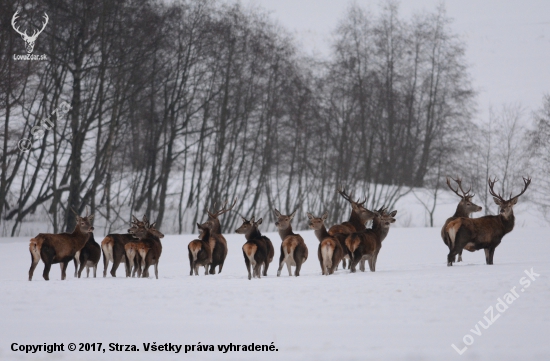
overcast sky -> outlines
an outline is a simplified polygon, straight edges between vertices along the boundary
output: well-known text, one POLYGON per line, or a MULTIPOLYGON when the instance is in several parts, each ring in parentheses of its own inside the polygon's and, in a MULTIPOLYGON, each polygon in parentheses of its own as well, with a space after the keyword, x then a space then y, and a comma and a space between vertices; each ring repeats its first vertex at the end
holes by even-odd
MULTIPOLYGON (((504 104, 521 104, 526 110, 526 115, 541 107, 543 94, 550 94, 550 0, 444 0, 448 16, 453 19, 452 28, 466 42, 467 50, 466 56, 469 63, 474 88, 478 91, 478 117, 487 117, 489 106, 497 108, 504 104)), ((301 47, 309 54, 328 55, 332 32, 350 4, 349 0, 239 0, 244 5, 259 7, 271 13, 271 17, 291 32, 301 47)), ((407 20, 413 13, 425 10, 432 12, 441 1, 437 0, 401 0, 400 12, 407 20)), ((374 13, 379 11, 380 0, 355 0, 356 3, 374 13)))

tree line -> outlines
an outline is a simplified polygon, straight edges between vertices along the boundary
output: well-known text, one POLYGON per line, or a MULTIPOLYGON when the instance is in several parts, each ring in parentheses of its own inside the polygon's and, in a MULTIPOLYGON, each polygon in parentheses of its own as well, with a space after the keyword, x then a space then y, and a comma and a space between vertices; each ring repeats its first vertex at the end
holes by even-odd
MULTIPOLYGON (((13 54, 25 54, 24 43, 11 26, 12 16, 19 9, 14 1, 0 3, 0 113, 4 120, 1 138, 0 214, 3 234, 17 235, 24 221, 46 217, 54 233, 75 228, 71 208, 80 214, 87 205, 96 216, 96 226, 108 232, 126 227, 132 214, 146 214, 165 233, 192 232, 207 210, 234 198, 243 215, 274 218, 269 209, 276 207, 289 213, 300 207, 319 214, 328 211, 330 223, 340 221, 347 209, 335 189, 344 186, 367 198, 369 207, 391 206, 412 187, 431 186, 435 174, 445 172, 473 143, 470 136, 475 99, 464 54, 466 45, 453 33, 443 7, 404 19, 394 1, 385 1, 375 15, 352 4, 335 29, 331 57, 317 60, 302 54, 290 34, 262 11, 208 0, 164 2, 150 0, 88 1, 47 0, 26 5, 17 21, 38 27, 45 12, 51 20, 35 43, 34 54, 46 54, 47 61, 16 61, 13 54), (40 140, 32 137, 31 128, 47 117, 54 125, 40 140), (21 138, 33 138, 31 150, 23 152, 16 145, 21 138), (64 117, 53 112, 65 101, 71 106, 64 117)), ((237 213, 228 215, 224 231, 235 229, 241 217, 237 213)), ((306 213, 300 211, 296 221, 303 221, 306 213)))

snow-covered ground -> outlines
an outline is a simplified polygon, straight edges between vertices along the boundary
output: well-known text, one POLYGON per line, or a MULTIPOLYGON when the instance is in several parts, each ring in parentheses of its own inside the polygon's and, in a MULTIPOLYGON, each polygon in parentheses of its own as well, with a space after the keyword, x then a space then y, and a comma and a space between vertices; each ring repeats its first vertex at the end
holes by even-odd
MULTIPOLYGON (((165 236, 159 269, 160 279, 126 279, 120 267, 117 278, 102 278, 102 263, 98 268, 99 279, 73 279, 73 264, 69 266, 68 279, 61 282, 59 266, 53 265, 48 283, 42 279, 43 262, 38 266, 32 282, 27 281, 29 264, 28 237, 0 238, 0 359, 133 360, 172 359, 205 360, 451 360, 550 360, 550 306, 550 239, 547 228, 518 228, 505 237, 495 253, 495 266, 486 266, 483 252, 464 252, 464 263, 446 267, 446 248, 439 236, 440 228, 393 228, 384 242, 378 260, 377 271, 352 274, 340 269, 334 276, 322 276, 316 253, 318 242, 311 231, 303 232, 310 254, 300 277, 289 277, 285 268, 281 277, 276 277, 280 240, 277 234, 267 233, 276 246, 276 257, 266 278, 248 280, 241 249, 245 237, 239 235, 228 235, 229 252, 222 274, 213 276, 190 277, 186 247, 193 236, 165 236), (11 351, 12 343, 37 345, 63 342, 66 350, 69 343, 102 343, 107 352, 72 352, 27 354, 11 351), (278 351, 220 352, 217 347, 230 343, 241 345, 275 345, 278 351), (144 352, 143 343, 184 345, 181 352, 144 352), (108 351, 109 343, 134 344, 140 352, 108 351), (197 351, 184 354, 185 345, 199 345, 214 345, 215 351, 197 351), (498 298, 512 302, 501 314, 498 298), (478 322, 486 326, 492 306, 494 322, 485 330, 478 322), (519 298, 514 300, 507 295, 514 286, 519 298), (523 271, 532 270, 541 276, 531 275, 532 281, 523 271), (461 357, 451 344, 463 352, 461 357), (464 340, 471 344, 465 351, 464 340)), ((103 237, 96 233, 96 241, 103 237)))

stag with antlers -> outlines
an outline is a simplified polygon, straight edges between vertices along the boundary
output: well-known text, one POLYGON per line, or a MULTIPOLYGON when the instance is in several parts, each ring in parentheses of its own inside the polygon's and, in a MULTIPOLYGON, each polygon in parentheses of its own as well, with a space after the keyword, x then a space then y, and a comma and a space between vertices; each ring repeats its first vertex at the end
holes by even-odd
POLYGON ((232 210, 236 204, 237 200, 236 198, 230 208, 226 208, 229 201, 226 200, 221 209, 213 212, 207 211, 209 220, 201 225, 206 226, 210 228, 211 232, 209 241, 212 252, 212 261, 209 268, 209 274, 215 274, 215 267, 219 265, 218 274, 221 273, 227 255, 228 249, 226 240, 221 233, 221 225, 218 218, 219 216, 232 210))
MULTIPOLYGON (((447 219, 441 231, 441 236, 444 242, 451 251, 454 245, 449 236, 447 228, 449 223, 460 217, 466 218, 470 218, 471 213, 482 211, 482 207, 477 205, 472 202, 472 198, 476 195, 470 193, 471 187, 466 191, 463 190, 462 185, 462 181, 458 176, 457 179, 451 178, 457 185, 457 187, 455 190, 451 185, 449 177, 447 177, 446 181, 448 186, 455 194, 461 198, 460 202, 458 204, 455 212, 453 216, 447 219), (457 192, 460 190, 461 193, 457 192)), ((458 254, 458 262, 462 262, 462 248, 458 254)))
MULTIPOLYGON (((366 198, 361 202, 353 200, 353 193, 348 195, 345 189, 339 188, 337 191, 343 198, 351 204, 352 209, 349 220, 338 225, 333 225, 328 231, 329 235, 338 239, 344 251, 344 256, 342 260, 342 265, 345 270, 346 266, 346 259, 350 260, 351 255, 345 244, 345 240, 348 235, 353 233, 362 231, 366 229, 366 223, 369 221, 374 219, 375 213, 365 208, 366 198)), ((351 267, 351 263, 350 263, 348 268, 351 267)))
POLYGON ((490 194, 493 196, 494 201, 499 207, 499 211, 498 215, 490 215, 474 219, 461 217, 449 223, 447 228, 450 238, 454 245, 448 255, 448 266, 452 266, 456 254, 463 249, 473 252, 477 250, 484 249, 486 258, 486 263, 492 266, 495 248, 500 244, 502 239, 505 235, 513 230, 515 222, 515 217, 513 211, 513 207, 517 202, 520 196, 524 194, 531 182, 531 179, 523 177, 524 185, 523 190, 515 196, 510 195, 510 199, 506 200, 499 194, 495 193, 494 186, 497 180, 488 180, 490 194))
POLYGON ((17 12, 13 15, 11 23, 14 30, 21 35, 22 38, 25 42, 25 47, 28 54, 32 53, 34 49, 35 42, 38 36, 42 33, 45 28, 47 24, 49 19, 48 15, 45 12, 44 15, 45 22, 43 22, 42 28, 38 31, 34 30, 32 35, 30 37, 27 33, 27 29, 22 33, 16 25, 16 19, 17 21, 19 11, 15 11, 17 12))

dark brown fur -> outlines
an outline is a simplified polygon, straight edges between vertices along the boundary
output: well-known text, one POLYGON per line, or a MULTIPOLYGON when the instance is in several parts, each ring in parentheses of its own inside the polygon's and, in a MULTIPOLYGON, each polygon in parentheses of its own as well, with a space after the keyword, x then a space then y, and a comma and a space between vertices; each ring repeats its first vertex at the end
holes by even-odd
POLYGON ((82 250, 76 254, 74 259, 75 269, 75 277, 80 278, 84 267, 86 267, 86 272, 88 278, 89 276, 90 267, 93 268, 93 277, 96 278, 97 270, 97 266, 101 256, 101 250, 99 244, 95 241, 93 233, 90 233, 88 240, 82 250), (77 267, 79 268, 77 272, 77 267))
POLYGON ((112 277, 116 277, 116 272, 121 262, 125 264, 126 277, 129 277, 131 272, 128 260, 126 256, 125 245, 129 242, 137 242, 137 239, 130 234, 110 234, 105 237, 101 243, 101 247, 103 255, 104 265, 103 277, 106 277, 109 262, 113 263, 110 273, 112 277))
POLYGON ((29 281, 31 281, 35 268, 41 258, 45 265, 43 273, 44 280, 49 280, 49 272, 52 264, 58 263, 62 263, 61 272, 61 279, 65 281, 66 275, 66 269, 69 262, 74 259, 76 253, 84 247, 89 237, 89 233, 93 232, 94 227, 90 224, 93 219, 93 215, 82 217, 76 215, 76 225, 73 233, 49 234, 40 234, 30 240, 29 249, 31 256, 31 265, 29 271, 29 281))
POLYGON ((375 218, 373 220, 373 225, 372 229, 367 229, 361 232, 353 233, 346 238, 346 245, 352 254, 351 267, 351 272, 356 272, 356 265, 361 262, 360 270, 365 271, 365 260, 368 260, 370 271, 375 272, 377 257, 380 251, 382 243, 389 231, 390 224, 395 222, 395 218, 392 218, 396 215, 397 211, 387 214, 384 210, 380 210, 376 214, 375 218))
POLYGON ((135 224, 127 231, 139 240, 138 245, 138 251, 142 260, 142 272, 141 277, 145 278, 149 277, 149 267, 154 264, 155 270, 155 278, 158 279, 158 266, 160 257, 162 253, 162 245, 159 239, 165 237, 162 233, 155 229, 156 222, 151 225, 146 224, 144 225, 137 225, 135 224))
POLYGON ((292 276, 291 265, 296 267, 294 275, 299 277, 302 264, 307 260, 308 254, 308 249, 303 239, 299 234, 295 234, 292 230, 291 222, 296 212, 295 210, 291 215, 283 215, 276 209, 274 209, 277 220, 275 223, 278 229, 282 242, 281 245, 281 253, 279 263, 279 267, 277 273, 279 277, 284 264, 286 263, 289 274, 289 276, 292 276))
POLYGON ((258 228, 258 226, 262 223, 263 219, 261 218, 256 222, 254 221, 254 217, 249 221, 242 217, 243 223, 235 232, 239 234, 244 234, 247 241, 242 247, 245 264, 247 268, 249 281, 253 277, 261 278, 261 266, 264 265, 264 270, 263 275, 267 277, 267 270, 271 261, 272 261, 274 254, 273 246, 270 240, 266 237, 262 235, 258 228))
POLYGON ((236 198, 233 204, 228 208, 226 208, 228 201, 225 202, 220 210, 212 212, 207 212, 209 220, 202 225, 207 225, 211 228, 210 244, 212 251, 212 263, 210 264, 209 271, 210 274, 215 274, 215 267, 218 266, 218 274, 221 273, 228 252, 227 241, 221 233, 221 225, 218 217, 223 214, 233 209, 237 201, 236 198))
POLYGON ((449 251, 447 262, 450 267, 454 261, 455 257, 462 249, 466 249, 472 252, 477 250, 484 249, 486 258, 486 262, 489 266, 493 264, 494 251, 505 235, 513 230, 515 222, 515 217, 513 211, 513 206, 517 203, 519 196, 525 192, 531 182, 531 178, 523 178, 524 182, 524 187, 521 193, 505 201, 500 194, 496 194, 493 189, 496 179, 494 181, 488 180, 490 192, 495 202, 499 207, 499 214, 495 216, 491 215, 473 219, 469 218, 459 218, 449 223, 446 228, 452 241, 454 239, 454 247, 449 251))
MULTIPOLYGON (((447 228, 448 224, 459 217, 470 218, 471 213, 481 211, 483 208, 473 203, 471 200, 474 196, 469 194, 471 189, 465 192, 462 188, 460 178, 454 179, 458 186, 456 190, 451 186, 449 177, 447 177, 447 184, 450 189, 461 198, 459 203, 453 216, 447 219, 441 230, 441 236, 445 244, 446 244, 450 251, 453 247, 453 241, 450 237, 448 233, 447 228), (460 188, 462 194, 457 193, 460 188)), ((458 262, 462 262, 462 250, 460 250, 458 254, 458 262)))

